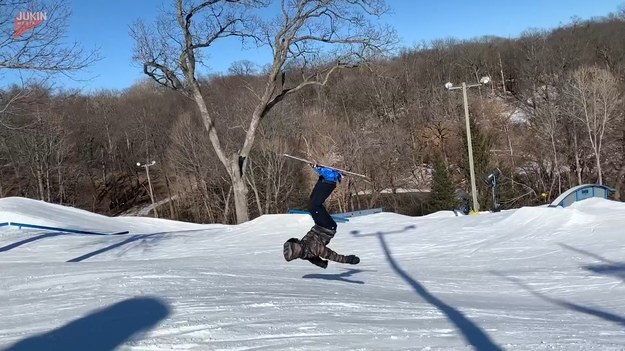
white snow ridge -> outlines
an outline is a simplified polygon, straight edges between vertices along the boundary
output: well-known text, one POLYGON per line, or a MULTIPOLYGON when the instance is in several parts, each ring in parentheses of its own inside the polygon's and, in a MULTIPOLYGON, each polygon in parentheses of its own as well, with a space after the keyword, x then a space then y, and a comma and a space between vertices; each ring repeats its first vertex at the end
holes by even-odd
POLYGON ((2 309, 0 320, 0 350, 79 350, 89 351, 120 350, 146 351, 157 350, 625 350, 625 203, 593 198, 566 208, 528 207, 516 210, 457 217, 445 214, 423 217, 411 217, 388 213, 351 218, 348 223, 341 223, 330 247, 339 253, 360 255, 361 264, 354 266, 331 263, 326 271, 301 260, 286 263, 281 255, 282 243, 290 237, 302 237, 313 223, 308 215, 268 215, 238 226, 203 225, 146 218, 126 217, 110 218, 75 209, 21 198, 0 198, 0 223, 16 222, 102 233, 130 232, 117 235, 96 235, 0 226, 0 298, 2 309))

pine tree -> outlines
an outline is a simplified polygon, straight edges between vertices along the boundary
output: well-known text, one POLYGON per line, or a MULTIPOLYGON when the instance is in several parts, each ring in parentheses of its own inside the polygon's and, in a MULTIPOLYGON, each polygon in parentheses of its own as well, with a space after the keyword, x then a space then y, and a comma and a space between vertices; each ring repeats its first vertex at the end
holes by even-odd
POLYGON ((432 212, 443 210, 453 210, 457 204, 455 193, 455 187, 449 172, 441 157, 439 157, 435 160, 432 181, 431 192, 428 204, 428 209, 432 212))

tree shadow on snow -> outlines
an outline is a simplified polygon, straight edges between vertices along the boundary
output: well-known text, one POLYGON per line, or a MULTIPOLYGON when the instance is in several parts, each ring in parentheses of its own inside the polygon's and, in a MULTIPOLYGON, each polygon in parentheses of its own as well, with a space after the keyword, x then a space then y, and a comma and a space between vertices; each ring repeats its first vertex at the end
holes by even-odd
POLYGON ((50 233, 46 233, 33 237, 29 238, 10 244, 3 247, 0 247, 0 252, 5 252, 26 244, 32 242, 43 239, 62 235, 68 235, 68 233, 54 232, 50 233))
POLYGON ((46 333, 24 339, 11 346, 3 351, 30 351, 35 350, 58 351, 80 350, 99 351, 108 351, 113 350, 128 341, 137 340, 145 333, 153 328, 170 314, 170 309, 166 303, 156 298, 148 297, 137 297, 122 301, 113 305, 91 313, 86 316, 71 322, 59 328, 46 333))
POLYGON ((587 270, 598 274, 607 275, 612 275, 620 278, 625 281, 625 263, 614 263, 616 264, 594 265, 588 265, 581 267, 587 270))
POLYGON ((358 273, 363 272, 363 270, 357 269, 347 269, 346 272, 337 274, 308 274, 303 276, 302 278, 309 279, 320 279, 334 281, 340 281, 349 283, 362 284, 366 284, 362 281, 345 279, 358 273))
POLYGON ((152 234, 139 234, 133 235, 129 238, 120 242, 113 244, 103 248, 81 256, 75 258, 67 261, 68 262, 80 262, 97 255, 137 241, 141 241, 141 244, 150 244, 154 241, 159 240, 165 237, 166 233, 154 233, 152 234))
POLYGON ((36 241, 48 238, 59 236, 65 236, 88 235, 93 236, 95 235, 100 236, 121 235, 119 234, 108 234, 86 233, 79 233, 65 232, 59 231, 61 232, 52 232, 44 233, 40 235, 28 238, 5 246, 0 248, 0 252, 5 252, 26 244, 36 241))
POLYGON ((357 230, 353 230, 349 233, 357 237, 378 236, 382 235, 395 234, 403 233, 413 229, 416 229, 416 225, 412 224, 414 225, 409 225, 400 230, 385 232, 380 232, 363 234, 359 231, 357 230))
POLYGON ((581 249, 576 248, 566 244, 560 243, 559 246, 574 252, 580 253, 593 258, 597 260, 606 263, 604 264, 599 264, 585 265, 581 267, 584 269, 598 274, 605 275, 611 275, 621 279, 621 280, 625 281, 625 263, 618 262, 612 261, 601 256, 581 249))
POLYGON ((578 312, 586 314, 603 319, 607 321, 615 323, 625 327, 625 318, 621 316, 598 309, 584 306, 576 304, 563 300, 550 297, 532 289, 532 288, 525 284, 519 279, 506 276, 498 272, 494 272, 492 273, 503 278, 519 286, 531 294, 543 300, 556 305, 578 312))
POLYGON ((410 276, 407 272, 402 269, 392 256, 392 254, 384 238, 387 233, 378 232, 378 237, 387 259, 394 271, 411 286, 418 295, 427 302, 436 307, 439 311, 443 313, 462 335, 466 341, 479 351, 502 350, 499 346, 494 343, 486 332, 468 318, 460 311, 447 304, 433 295, 421 284, 410 276))

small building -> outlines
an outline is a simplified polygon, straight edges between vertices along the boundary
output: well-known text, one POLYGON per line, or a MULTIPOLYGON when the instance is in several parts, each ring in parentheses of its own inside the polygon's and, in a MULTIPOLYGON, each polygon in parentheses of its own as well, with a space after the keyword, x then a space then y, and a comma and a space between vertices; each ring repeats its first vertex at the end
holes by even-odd
POLYGON ((569 206, 575 202, 594 197, 602 198, 607 199, 610 194, 615 190, 605 185, 593 184, 584 184, 572 188, 563 193, 554 200, 548 207, 559 207, 557 206, 565 207, 569 206))

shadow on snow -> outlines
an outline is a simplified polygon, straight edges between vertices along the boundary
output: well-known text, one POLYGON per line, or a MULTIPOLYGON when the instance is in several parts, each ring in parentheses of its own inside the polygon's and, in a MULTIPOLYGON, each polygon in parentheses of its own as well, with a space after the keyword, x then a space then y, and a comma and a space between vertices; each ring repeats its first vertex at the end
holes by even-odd
POLYGON ((486 332, 468 318, 460 311, 449 305, 430 293, 424 286, 414 279, 405 271, 400 266, 393 257, 384 237, 389 234, 402 233, 417 227, 414 225, 410 225, 400 230, 388 232, 380 232, 368 234, 359 234, 359 231, 352 231, 351 234, 358 237, 376 235, 378 238, 388 261, 392 268, 404 281, 410 285, 419 296, 442 312, 463 336, 466 341, 479 351, 503 350, 493 342, 486 332))
POLYGON ((142 335, 153 328, 170 314, 170 309, 166 303, 156 298, 148 297, 136 297, 119 302, 115 304, 93 312, 86 316, 73 321, 61 327, 43 334, 33 336, 18 342, 3 351, 25 351, 36 350, 59 351, 75 350, 108 351, 115 349, 126 342, 139 339, 142 335))
POLYGON ((33 237, 29 238, 10 244, 3 247, 0 247, 0 252, 5 252, 26 244, 32 242, 43 239, 62 235, 70 235, 66 233, 56 232, 52 232, 54 233, 46 233, 33 237))
POLYGON ((357 237, 361 237, 376 236, 382 235, 397 234, 406 232, 413 229, 416 229, 416 225, 412 224, 414 225, 409 225, 400 230, 385 232, 380 232, 363 234, 359 231, 357 230, 353 230, 349 233, 357 237))
POLYGON ((358 280, 352 280, 346 279, 349 277, 358 273, 363 272, 363 270, 357 269, 347 269, 346 272, 341 273, 337 274, 308 274, 303 276, 302 278, 309 279, 320 279, 334 281, 340 281, 349 283, 362 284, 366 284, 362 281, 358 280))
POLYGON ((136 241, 141 241, 141 243, 150 243, 150 241, 155 241, 163 238, 166 235, 163 233, 154 233, 152 234, 137 234, 127 239, 122 241, 92 252, 86 254, 67 261, 68 262, 80 262, 92 257, 103 253, 120 247, 136 241))
POLYGON ((604 264, 595 264, 582 266, 583 269, 599 274, 604 275, 611 275, 621 279, 621 280, 625 281, 625 263, 615 262, 593 253, 580 249, 571 246, 566 244, 560 243, 559 246, 571 251, 579 253, 593 258, 597 260, 606 263, 604 264))
POLYGON ((625 327, 625 318, 621 316, 598 309, 575 304, 564 300, 553 298, 534 290, 517 278, 509 277, 497 272, 492 273, 503 278, 519 286, 531 294, 545 301, 571 310, 603 319, 607 321, 615 323, 625 327))

